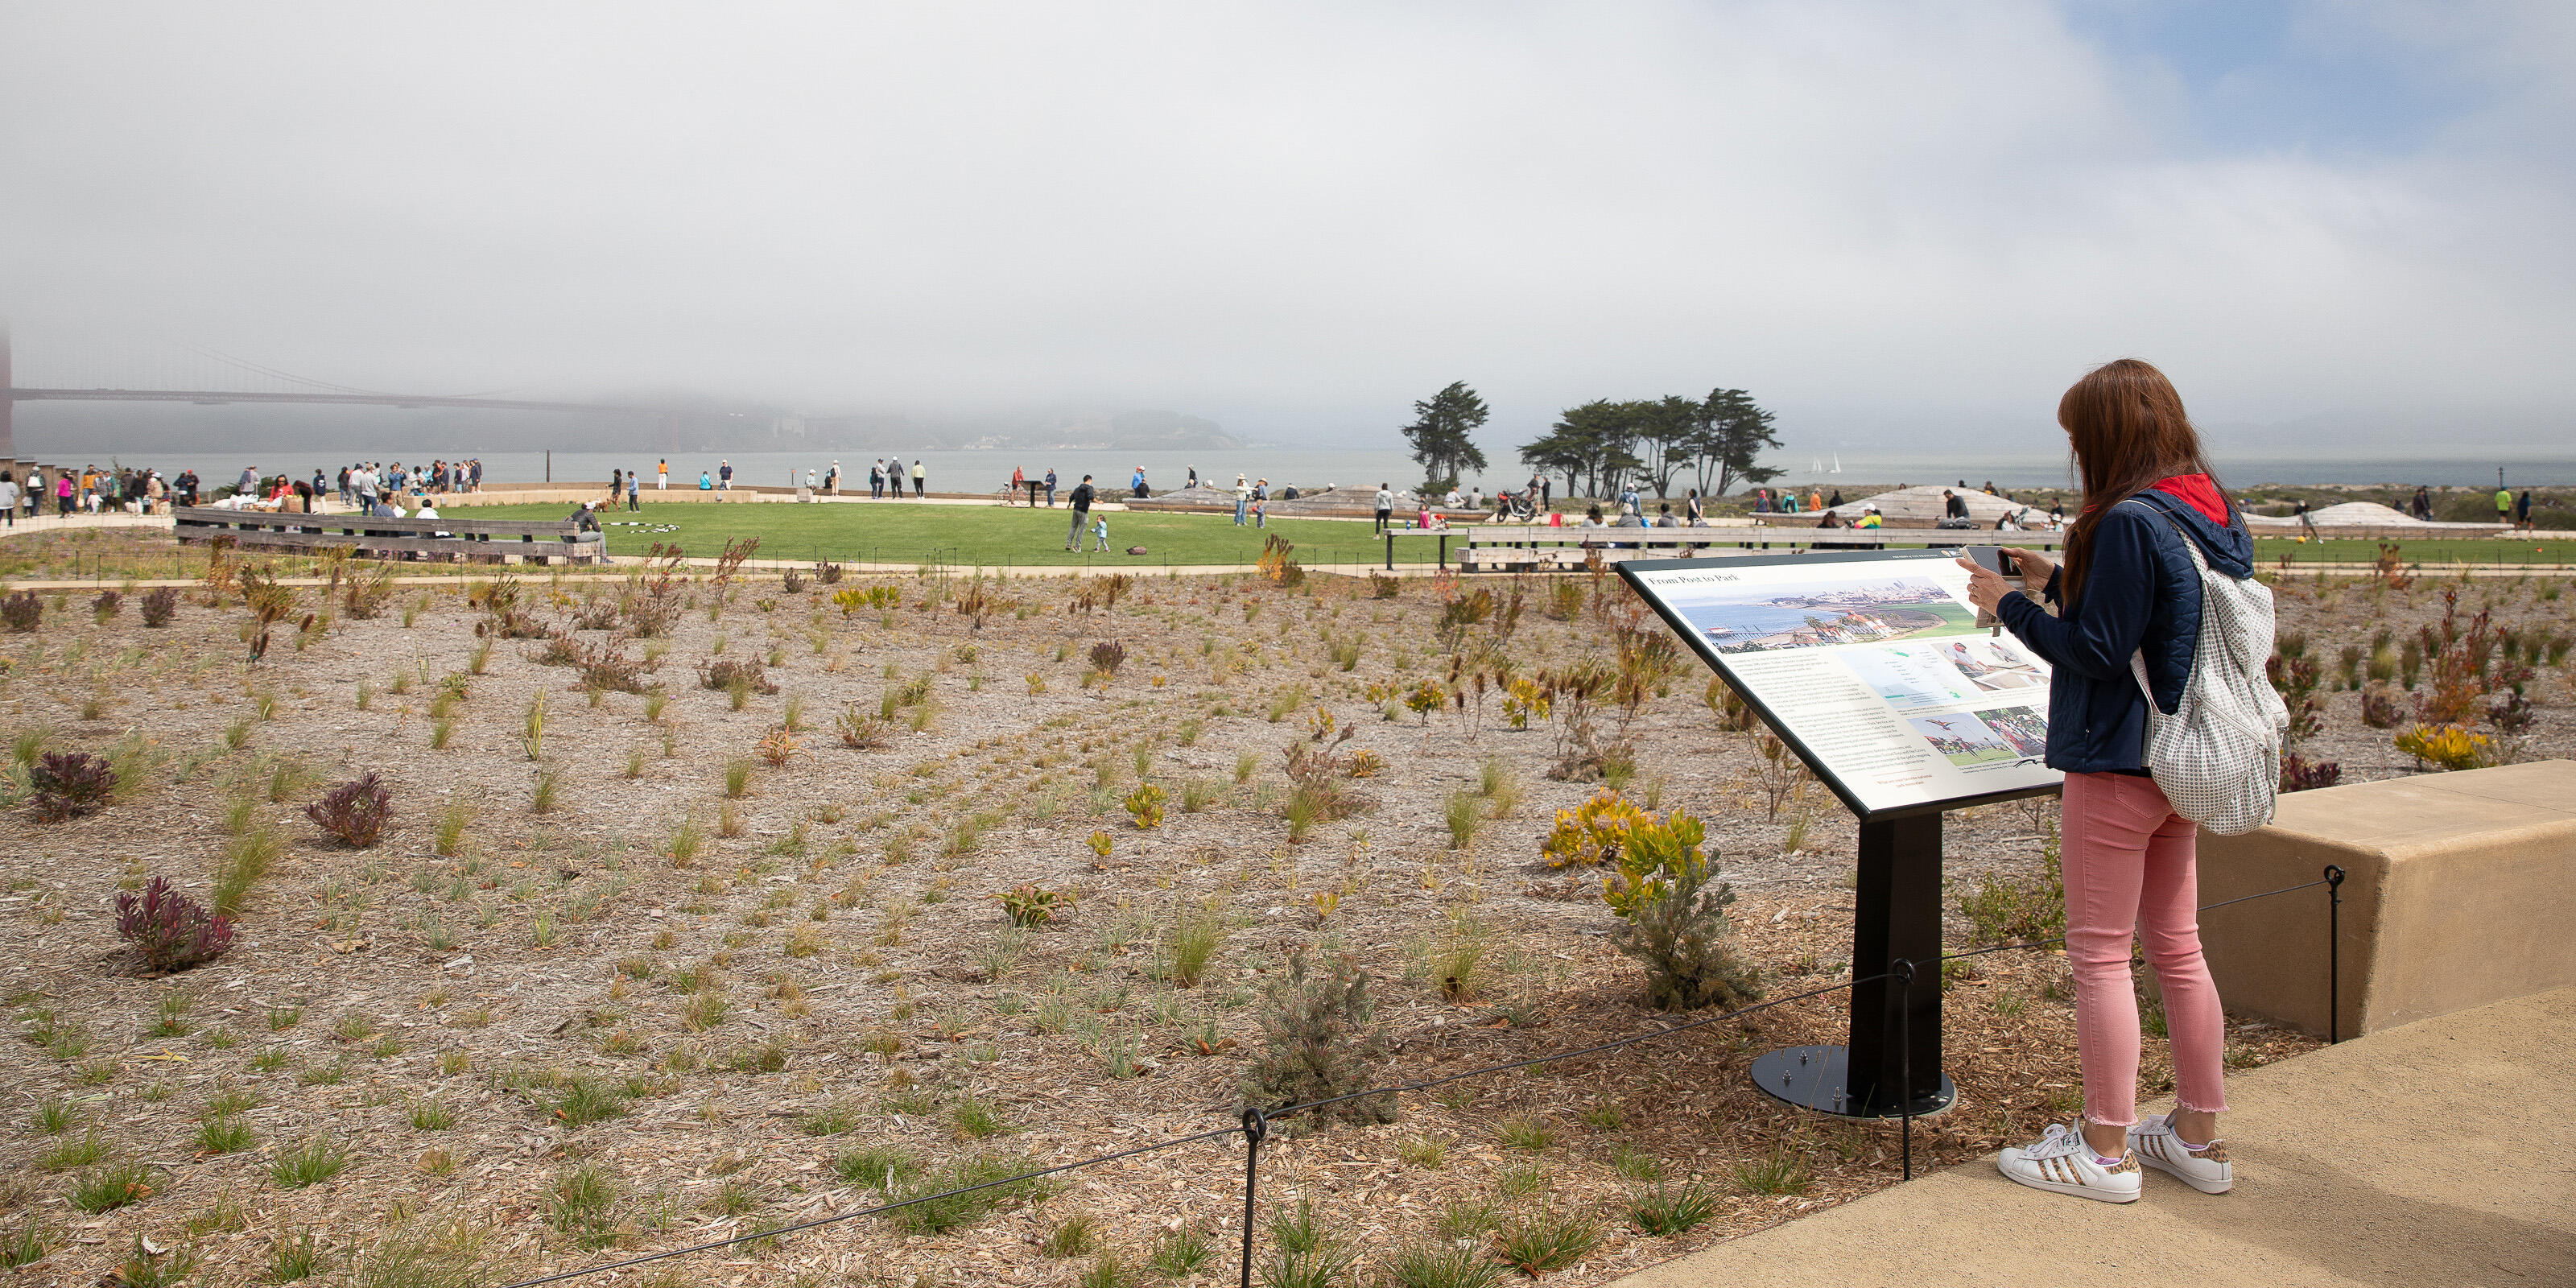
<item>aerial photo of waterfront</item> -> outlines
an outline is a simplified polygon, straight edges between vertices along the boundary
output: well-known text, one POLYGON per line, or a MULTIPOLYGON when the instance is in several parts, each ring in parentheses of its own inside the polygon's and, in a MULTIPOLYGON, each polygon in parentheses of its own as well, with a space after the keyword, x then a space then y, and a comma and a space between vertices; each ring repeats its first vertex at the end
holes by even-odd
POLYGON ((1710 598, 1691 597, 1675 603, 1686 618, 1720 652, 1743 653, 1969 634, 1976 629, 1973 612, 1957 603, 1943 588, 1928 579, 1899 577, 1864 585, 1786 592, 1771 588, 1742 588, 1710 598))

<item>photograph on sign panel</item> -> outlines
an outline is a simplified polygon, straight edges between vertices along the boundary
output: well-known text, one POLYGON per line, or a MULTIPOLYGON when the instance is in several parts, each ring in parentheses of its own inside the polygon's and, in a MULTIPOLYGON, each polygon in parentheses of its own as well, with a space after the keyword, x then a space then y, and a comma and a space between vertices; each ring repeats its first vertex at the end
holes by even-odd
POLYGON ((1962 712, 1909 717, 1908 722, 1933 748, 1956 766, 1966 767, 2021 759, 2021 753, 1974 714, 1962 712))
POLYGON ((1975 616, 1939 584, 1921 577, 1892 576, 1841 586, 1805 589, 1755 585, 1693 588, 1670 597, 1676 609, 1721 652, 1740 653, 1871 643, 1974 633, 1975 616))
POLYGON ((2047 727, 2045 714, 2037 708, 2028 706, 2008 706, 1975 711, 1974 715, 2023 756, 2036 757, 2045 755, 2047 727))
POLYGON ((1943 651, 1944 659, 1971 684, 1983 691, 1994 692, 2047 687, 2047 681, 2036 662, 2015 646, 1998 638, 1952 641, 1943 651))

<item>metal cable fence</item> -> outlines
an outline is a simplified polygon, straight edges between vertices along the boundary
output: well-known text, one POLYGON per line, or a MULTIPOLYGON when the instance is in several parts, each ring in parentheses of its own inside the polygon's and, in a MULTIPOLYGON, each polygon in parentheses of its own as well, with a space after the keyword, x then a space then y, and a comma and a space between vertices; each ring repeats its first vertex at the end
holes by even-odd
MULTIPOLYGON (((1246 1106, 1238 1123, 939 1192, 916 1195, 791 1224, 511 1283, 505 1288, 531 1288, 765 1240, 1004 1187, 1016 1187, 1084 1169, 1238 1135, 1245 1141, 1244 1217, 1239 1272, 1241 1288, 1251 1288, 1256 1247, 1260 1152, 1271 1122, 1360 1100, 1426 1090, 1448 1084, 1562 1061, 1600 1055, 1883 980, 1898 983, 1888 994, 1891 1020, 1911 990, 1918 967, 2012 950, 2050 947, 2067 941, 2062 936, 1966 949, 1921 963, 1899 959, 1888 970, 1571 1050, 1555 1052, 1273 1108, 1246 1106)), ((2339 911, 2344 870, 2330 865, 2319 880, 2201 906, 2197 912, 2324 887, 2329 889, 2328 925, 2329 1041, 2338 1041, 2339 911)), ((1903 1178, 1911 1180, 1912 1102, 1907 1097, 1902 1115, 1903 1178)), ((1905 1046, 1906 1024, 1892 1025, 1907 1065, 1900 1082, 1910 1085, 1910 1055, 1905 1046)))

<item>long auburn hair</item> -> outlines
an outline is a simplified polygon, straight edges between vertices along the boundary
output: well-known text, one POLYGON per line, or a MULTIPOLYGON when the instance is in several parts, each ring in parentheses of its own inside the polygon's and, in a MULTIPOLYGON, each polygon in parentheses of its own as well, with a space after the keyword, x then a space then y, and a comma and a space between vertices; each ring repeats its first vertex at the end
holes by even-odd
MULTIPOLYGON (((2123 358, 2101 365, 2077 381, 2062 395, 2057 415, 2070 440, 2072 460, 2084 497, 2082 510, 2067 535, 2060 601, 2071 606, 2082 591, 2096 529, 2112 507, 2167 477, 2200 473, 2217 480, 2177 391, 2160 370, 2141 359, 2123 358)), ((2234 503, 2227 502, 2232 523, 2234 503)))

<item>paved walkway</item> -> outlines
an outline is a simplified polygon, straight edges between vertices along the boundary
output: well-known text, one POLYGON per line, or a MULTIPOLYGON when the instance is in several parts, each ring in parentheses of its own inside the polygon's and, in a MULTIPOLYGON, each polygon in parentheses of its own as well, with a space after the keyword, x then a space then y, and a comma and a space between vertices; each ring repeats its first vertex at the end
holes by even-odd
POLYGON ((2576 1285, 2576 1053, 2576 989, 2563 989, 2388 1030, 2236 1077, 2229 1083, 2228 1137, 2240 1179, 2229 1196, 2206 1197, 2152 1170, 2142 1200, 2123 1207, 2046 1194, 2005 1182, 1988 1158, 1630 1275, 1614 1288, 1812 1288, 1816 1285, 2106 1285, 2125 1282, 2285 1288, 2331 1285, 2576 1285))

